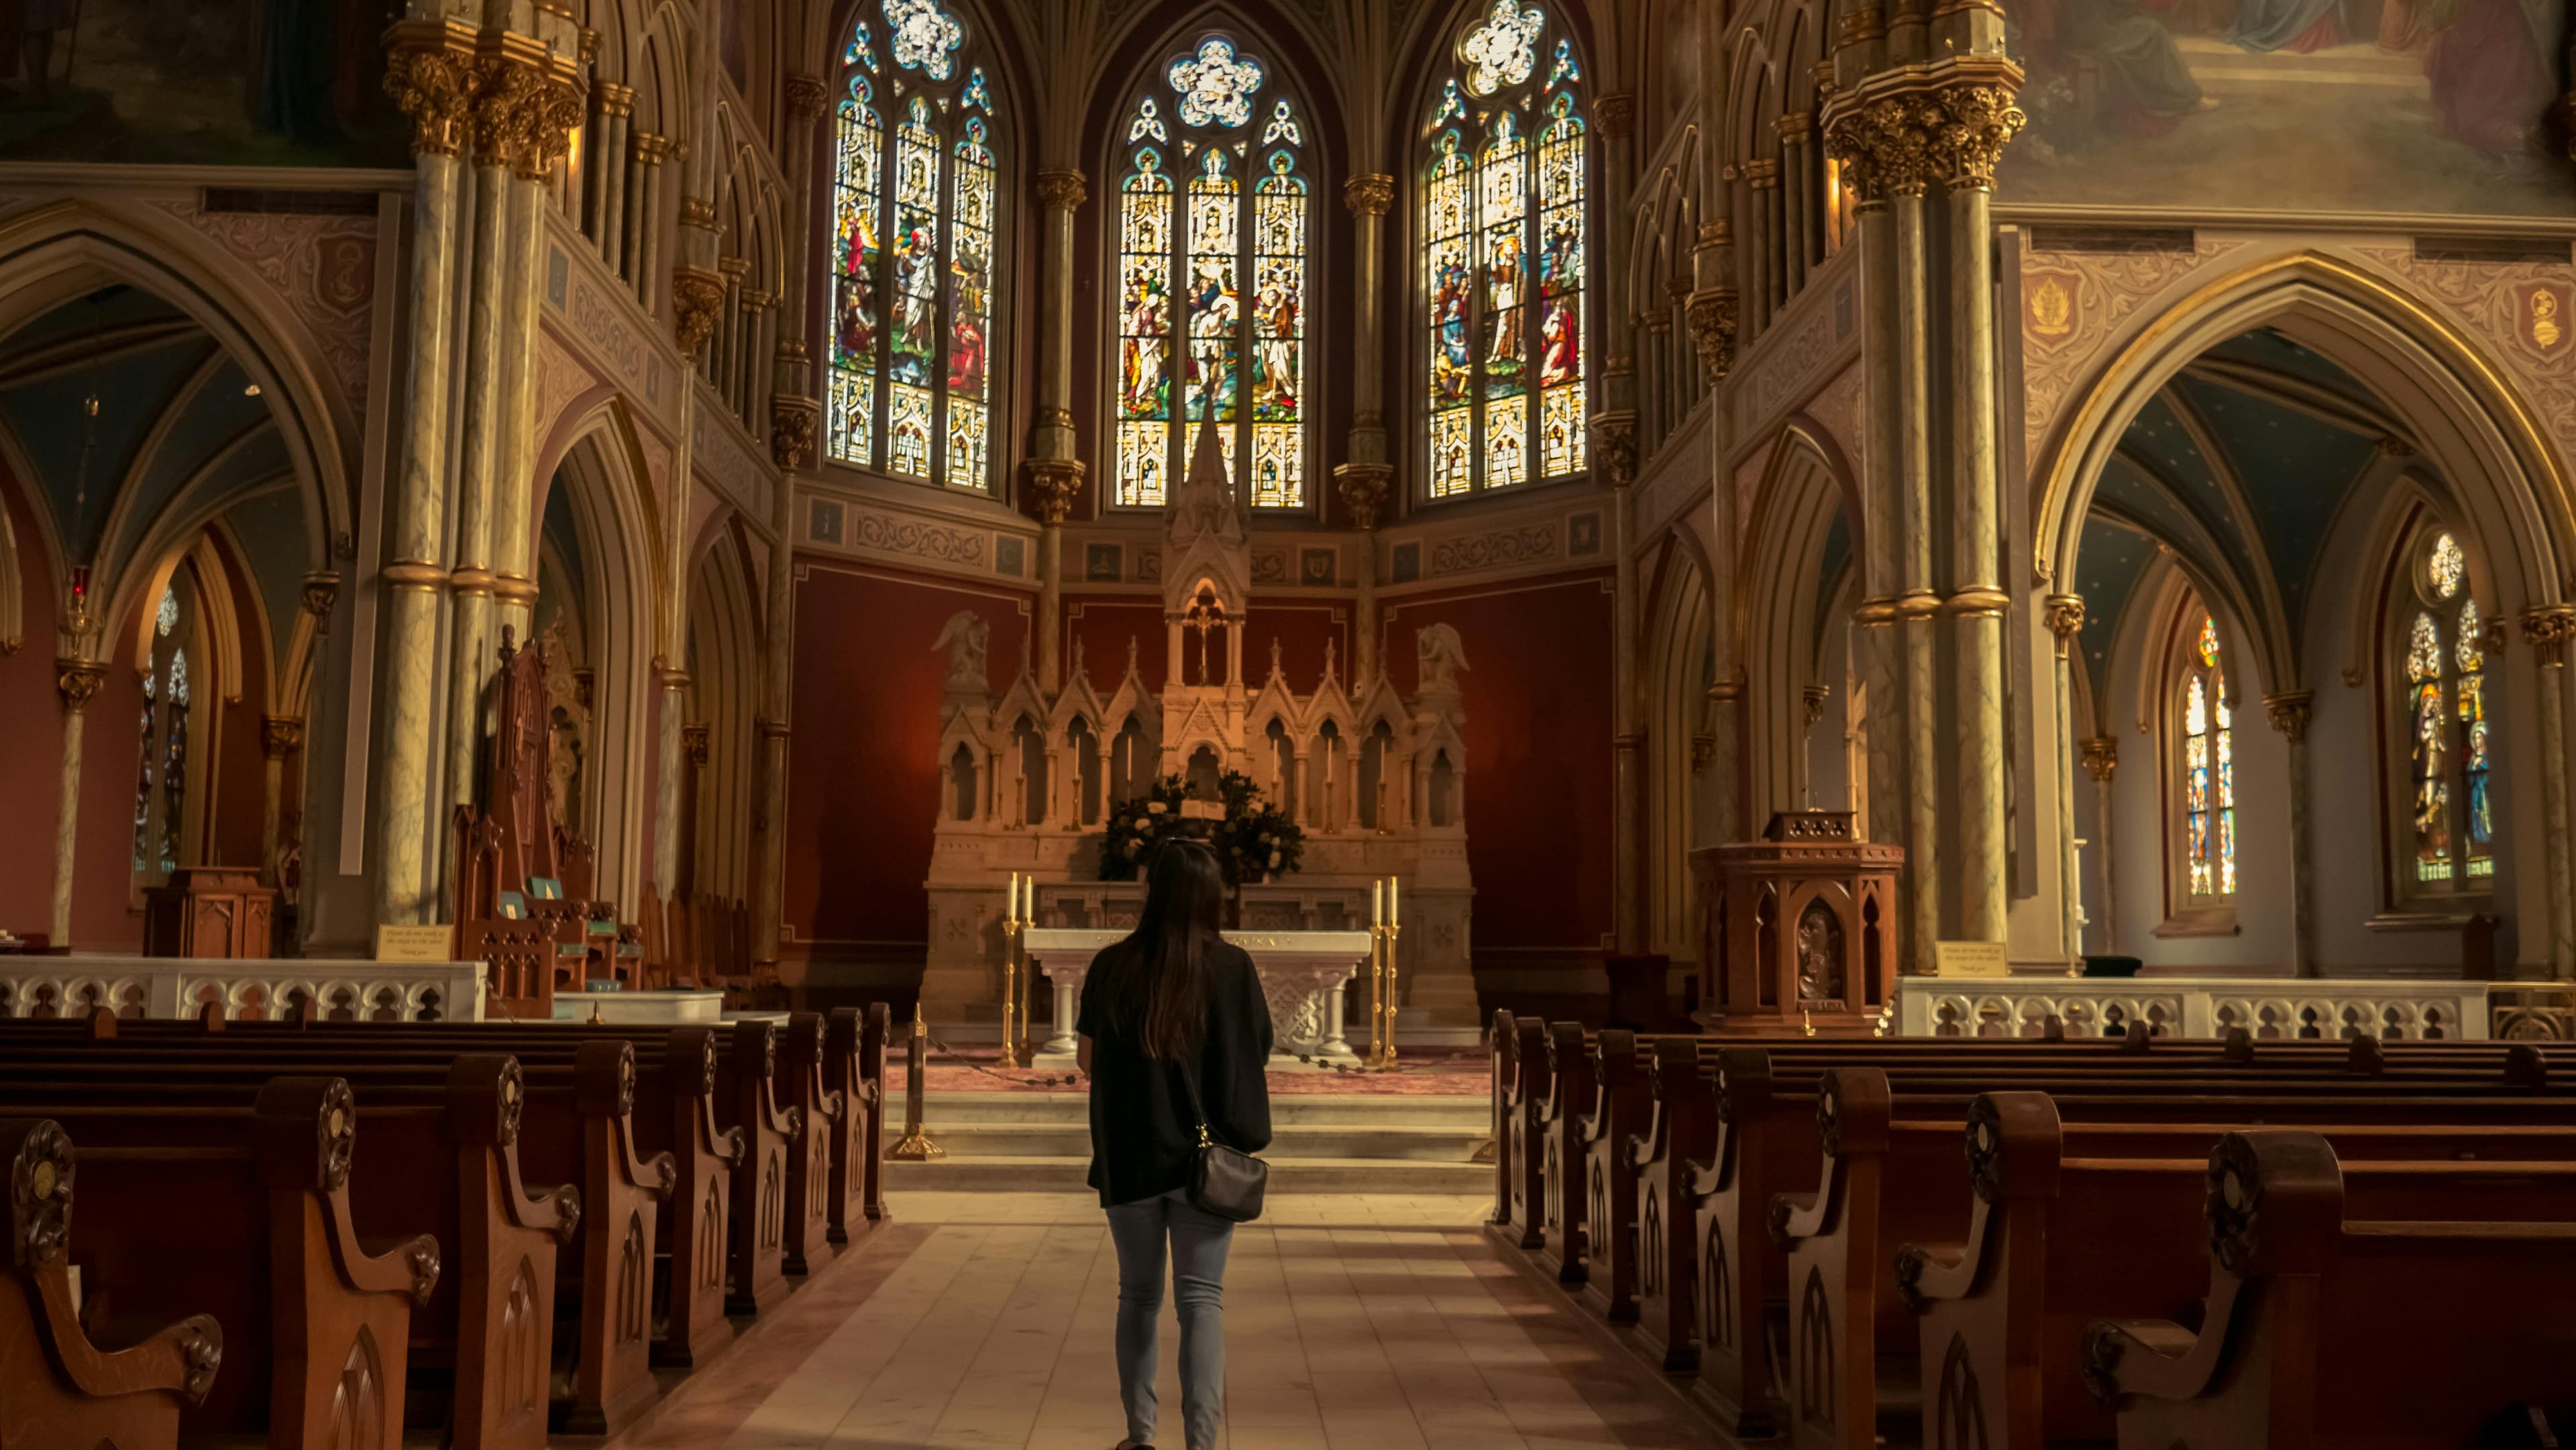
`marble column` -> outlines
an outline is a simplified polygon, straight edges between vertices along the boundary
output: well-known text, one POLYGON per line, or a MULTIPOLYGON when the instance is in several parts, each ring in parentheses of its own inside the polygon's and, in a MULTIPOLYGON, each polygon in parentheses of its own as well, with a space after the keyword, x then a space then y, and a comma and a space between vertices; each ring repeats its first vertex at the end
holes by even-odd
POLYGON ((658 214, 659 179, 669 150, 669 141, 657 133, 632 131, 621 214, 617 225, 618 249, 613 259, 618 272, 641 291, 651 275, 652 257, 648 251, 653 234, 651 219, 658 214))
MULTIPOLYGON (((1898 460, 1900 452, 1897 240, 1892 212, 1880 188, 1873 133, 1862 106, 1848 104, 1835 112, 1826 129, 1827 144, 1853 193, 1863 309, 1866 429, 1860 458, 1863 548, 1861 602, 1854 610, 1856 664, 1864 689, 1865 783, 1856 797, 1866 837, 1883 843, 1907 839, 1903 700, 1897 601, 1903 585, 1898 460)), ((1909 858, 1905 875, 1912 894, 1915 863, 1909 858)), ((1915 961, 1911 944, 1904 948, 1906 965, 1915 961)))
POLYGON ((302 747, 304 739, 304 720, 291 717, 262 716, 262 741, 264 768, 264 801, 260 863, 264 878, 270 885, 282 885, 277 868, 282 835, 286 757, 302 747))
POLYGON ((1900 170, 1887 178, 1895 236, 1896 387, 1895 392, 1902 590, 1895 603, 1902 638, 1907 850, 1913 878, 1906 943, 1918 969, 1928 966, 1933 944, 1943 938, 1943 902, 1951 877, 1943 862, 1937 727, 1939 704, 1933 541, 1935 527, 1931 450, 1930 305, 1923 177, 1900 170))
MULTIPOLYGON (((521 646, 533 639, 537 586, 534 579, 537 538, 541 525, 535 505, 538 289, 545 248, 541 218, 544 182, 531 175, 534 158, 512 184, 514 210, 526 222, 513 233, 514 250, 502 298, 504 339, 500 357, 504 419, 493 472, 494 545, 492 555, 495 631, 506 627, 521 646)), ((498 674, 497 651, 488 647, 474 663, 477 688, 498 674)))
POLYGON ((1035 190, 1040 203, 1041 272, 1037 301, 1039 346, 1035 393, 1037 408, 1029 449, 1033 458, 1072 461, 1078 446, 1071 413, 1074 364, 1075 310, 1078 287, 1075 271, 1075 219, 1088 200, 1085 176, 1077 169, 1055 168, 1039 172, 1035 190))
POLYGON ((744 282, 749 270, 748 260, 738 255, 719 258, 715 268, 723 280, 723 292, 708 365, 709 378, 719 395, 734 412, 740 413, 739 389, 734 385, 742 342, 744 282))
POLYGON ((1744 162, 1742 168, 1748 191, 1748 202, 1753 218, 1753 240, 1750 249, 1750 293, 1753 299, 1753 310, 1760 326, 1766 326, 1777 311, 1779 294, 1777 276, 1781 263, 1778 220, 1779 168, 1777 161, 1765 158, 1744 162))
MULTIPOLYGON (((1711 581, 1715 623, 1715 677, 1708 693, 1704 762, 1700 760, 1700 741, 1694 741, 1694 770, 1715 765, 1715 783, 1708 793, 1711 815, 1701 838, 1725 843, 1747 837, 1739 789, 1742 776, 1740 702, 1743 674, 1724 602, 1726 582, 1738 561, 1729 556, 1718 561, 1719 577, 1711 581)), ((1710 388, 1720 385, 1732 370, 1738 321, 1738 295, 1730 285, 1734 264, 1733 226, 1723 218, 1700 224, 1693 252, 1694 288, 1685 301, 1685 314, 1698 364, 1710 388)), ((1742 521, 1736 517, 1734 492, 1725 461, 1728 450, 1722 443, 1710 447, 1712 534, 1729 552, 1739 546, 1742 521)))
MULTIPOLYGON (((1355 352, 1351 359, 1354 414, 1349 440, 1350 462, 1363 467, 1391 464, 1384 422, 1383 318, 1385 219, 1395 194, 1392 176, 1367 171, 1347 178, 1342 193, 1354 227, 1353 286, 1355 352)), ((1382 510, 1386 500, 1381 493, 1375 508, 1382 510)), ((1351 485, 1343 485, 1347 498, 1351 485)))
POLYGON ((2266 695, 2263 700, 2270 725, 2283 736, 2287 749, 2290 841, 2293 975, 2300 977, 2322 976, 2316 956, 2316 925, 2313 830, 2309 794, 2309 754, 2305 737, 2312 711, 2312 691, 2301 689, 2266 695))
POLYGON ((52 896, 51 947, 58 950, 72 946, 71 912, 73 899, 86 710, 104 682, 105 665, 81 658, 57 658, 57 686, 63 709, 62 754, 58 790, 55 870, 52 896))
POLYGON ((2570 744, 2566 725, 2568 678, 2566 655, 2570 639, 2576 639, 2576 606, 2552 603, 2529 610, 2519 619, 2525 640, 2533 647, 2535 667, 2532 673, 2540 736, 2542 836, 2550 948, 2548 955, 2552 975, 2561 981, 2576 977, 2576 864, 2571 858, 2568 755, 2570 744))
MULTIPOLYGON (((1633 135, 1637 100, 1633 93, 1617 92, 1600 95, 1594 101, 1594 123, 1603 141, 1604 165, 1601 170, 1605 243, 1590 253, 1600 263, 1598 295, 1606 300, 1628 297, 1627 274, 1634 220, 1627 203, 1635 171, 1633 135)), ((1603 329, 1600 397, 1594 400, 1599 408, 1615 412, 1634 408, 1634 357, 1628 307, 1612 302, 1600 308, 1603 329)), ((1629 435, 1633 449, 1633 418, 1629 435)), ((1596 452, 1593 468, 1600 467, 1596 452)))
POLYGON ((1937 157, 1947 185, 1949 227, 1951 436, 1952 588, 1942 607, 1952 627, 1954 695, 1951 711, 1959 737, 1959 935, 1967 940, 2004 940, 2010 887, 2004 747, 2004 615, 2010 603, 2000 584, 2002 488, 1996 427, 1996 345, 1991 208, 1994 167, 2014 125, 1978 124, 1974 108, 1980 97, 2009 109, 2010 91, 1991 87, 1957 87, 1940 93, 1943 114, 1964 124, 1941 130, 1937 157))
POLYGON ((1031 458, 1025 464, 1028 486, 1040 526, 1038 558, 1039 591, 1036 618, 1037 673, 1041 687, 1051 698, 1062 686, 1062 531, 1085 484, 1085 465, 1073 459, 1031 458))
POLYGON ((2115 847, 2113 782, 2118 762, 2117 737, 2087 737, 2080 742, 2080 761, 2094 783, 2096 794, 2095 844, 2099 863, 2097 901, 2102 910, 2097 942, 2105 954, 2117 953, 2119 946, 2114 860, 2115 847))
POLYGON ((652 865, 649 878, 661 899, 668 900, 676 892, 680 868, 682 787, 687 758, 683 739, 687 694, 691 679, 687 672, 656 659, 655 676, 661 695, 658 722, 658 769, 654 786, 656 795, 652 865))
POLYGON ((597 116, 591 131, 592 154, 586 159, 584 180, 588 198, 586 225, 588 233, 611 270, 620 270, 624 259, 624 223, 633 149, 629 141, 635 93, 633 88, 602 81, 594 88, 597 116))
POLYGON ((1378 676, 1380 624, 1377 567, 1377 530, 1384 517, 1392 493, 1393 467, 1389 463, 1354 463, 1336 468, 1335 475, 1346 512, 1356 532, 1353 564, 1355 596, 1351 677, 1346 688, 1353 699, 1359 698, 1378 676))
POLYGON ((1784 273, 1783 297, 1794 297, 1803 287, 1814 255, 1811 249, 1817 215, 1816 178, 1812 153, 1814 122, 1811 112, 1797 112, 1780 115, 1774 123, 1781 141, 1780 184, 1784 273))
POLYGON ((443 560, 450 462, 447 447, 454 294, 459 273, 460 157, 471 103, 474 32, 454 24, 404 21, 390 31, 387 87, 414 124, 415 186, 409 306, 411 335, 385 563, 379 575, 387 592, 383 663, 386 695, 375 770, 377 914, 382 924, 423 922, 436 905, 428 874, 430 760, 440 597, 449 575, 443 560))
POLYGON ((2075 722, 2074 659, 2084 618, 2084 601, 2077 595, 2050 595, 2046 602, 2046 622, 2055 639, 2053 697, 2057 721, 2049 756, 2058 799, 2056 827, 2060 849, 2061 935, 2071 974, 2080 974, 2082 950, 2079 851, 2076 842, 2073 788, 2075 722))
POLYGON ((1644 874, 1643 798, 1645 777, 1638 670, 1639 589, 1634 554, 1633 486, 1637 469, 1636 414, 1630 410, 1605 410, 1591 419, 1592 467, 1609 491, 1608 541, 1614 552, 1613 696, 1614 796, 1614 936, 1620 953, 1644 952, 1649 942, 1644 874))

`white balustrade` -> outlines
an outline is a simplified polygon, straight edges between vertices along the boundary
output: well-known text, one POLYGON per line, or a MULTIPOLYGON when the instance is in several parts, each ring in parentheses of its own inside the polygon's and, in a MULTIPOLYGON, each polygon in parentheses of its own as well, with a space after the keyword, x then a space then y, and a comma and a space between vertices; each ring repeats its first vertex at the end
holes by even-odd
POLYGON ((2129 978, 2013 977, 1984 979, 1910 976, 1899 979, 1898 1034, 1908 1037, 2038 1037, 2054 1015, 2068 1037, 2120 1035, 2135 1020, 2158 1035, 2208 1039, 2242 1026, 2256 1040, 2338 1040, 2366 1034, 2389 1040, 2479 1040, 2489 1036, 2488 982, 2387 979, 2302 979, 2152 975, 2129 978))
POLYGON ((105 1006, 121 1016, 176 1020, 193 1019, 206 1003, 221 1003, 226 1019, 282 1018, 300 996, 312 1000, 325 1020, 402 1021, 475 1021, 483 1019, 487 994, 484 966, 472 962, 402 963, 330 959, 206 959, 81 954, 0 956, 0 1017, 74 1016, 105 1006))

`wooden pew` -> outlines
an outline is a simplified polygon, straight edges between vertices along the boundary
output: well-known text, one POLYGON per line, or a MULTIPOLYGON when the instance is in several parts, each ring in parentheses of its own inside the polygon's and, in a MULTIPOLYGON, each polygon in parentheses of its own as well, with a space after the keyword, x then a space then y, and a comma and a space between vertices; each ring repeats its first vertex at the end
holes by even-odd
MULTIPOLYGON (((353 1205, 371 1221, 455 1245, 449 1272, 410 1326, 410 1369, 452 1374, 450 1432, 461 1447, 543 1447, 548 1427, 557 1255, 581 1220, 580 1192, 571 1184, 531 1192, 520 1174, 517 1142, 527 1096, 524 1075, 516 1060, 495 1053, 457 1056, 440 1087, 374 1088, 352 1099, 349 1110, 369 1128, 368 1158, 352 1182, 353 1205)), ((248 1101, 271 1079, 270 1069, 255 1064, 178 1068, 102 1055, 75 1074, 15 1054, 0 1066, 0 1105, 57 1118, 86 1104, 107 1110, 104 1119, 84 1121, 84 1135, 110 1134, 110 1146, 122 1146, 124 1133, 159 1131, 142 1125, 162 1106, 210 1099, 248 1101)))
POLYGON ((792 1013, 774 1077, 779 1078, 783 1097, 799 1119, 789 1146, 782 1266, 786 1274, 806 1275, 830 1262, 836 1242, 846 1241, 846 1228, 837 1212, 830 1167, 836 1152, 845 1162, 853 1147, 849 1129, 855 1120, 855 1101, 846 1091, 826 1084, 825 1019, 814 1013, 792 1013), (837 1241, 831 1236, 836 1229, 843 1237, 837 1241))
POLYGON ((2441 1219, 2366 1219, 2350 1213, 2344 1171, 2324 1138, 2292 1129, 2230 1133, 2209 1156, 2205 1216, 2209 1287, 2197 1332, 2166 1320, 2106 1320, 2087 1330, 2086 1368, 2118 1410, 2120 1444, 2210 1450, 2296 1450, 2473 1444, 2518 1417, 2527 1435, 2537 1407, 2564 1405, 2576 1376, 2567 1306, 2576 1295, 2576 1223, 2502 1223, 2476 1215, 2474 1197, 2441 1219))
POLYGON ((774 1026, 766 1020, 744 1019, 732 1023, 725 1063, 734 1108, 733 1121, 746 1147, 733 1169, 732 1198, 731 1276, 725 1299, 726 1314, 753 1316, 773 1308, 786 1294, 787 1224, 790 1214, 789 1151, 803 1130, 804 1115, 799 1108, 783 1103, 777 1084, 777 1047, 774 1026))
POLYGON ((1583 1030, 1578 1023, 1550 1023, 1545 1048, 1547 1067, 1547 1099, 1539 1127, 1540 1176, 1543 1184, 1537 1253, 1542 1268, 1562 1284, 1581 1285, 1588 1274, 1585 1255, 1582 1129, 1594 1106, 1594 1084, 1583 1030))
POLYGON ((1514 1022, 1516 1072, 1509 1083, 1507 1100, 1499 1112, 1509 1131, 1498 1143, 1498 1155, 1510 1162, 1509 1201, 1498 1205, 1505 1223, 1518 1226, 1517 1245, 1524 1250, 1535 1250, 1543 1243, 1544 1163, 1544 1112, 1549 1093, 1546 1023, 1536 1019, 1519 1019, 1514 1022))
POLYGON ((1584 1215, 1584 1298, 1612 1324, 1634 1323, 1638 1317, 1639 1184, 1632 1141, 1645 1129, 1649 1099, 1647 1076, 1640 1063, 1636 1035, 1613 1028, 1593 1038, 1585 1068, 1593 1084, 1593 1109, 1576 1128, 1581 1150, 1584 1215))
POLYGON ((162 1103, 148 1110, 70 1101, 41 1111, 82 1144, 77 1173, 86 1231, 74 1253, 90 1316, 155 1321, 194 1309, 235 1327, 225 1358, 231 1362, 180 1420, 189 1435, 262 1438, 274 1450, 330 1446, 393 1450, 401 1444, 411 1318, 431 1300, 440 1279, 440 1245, 426 1234, 388 1245, 360 1236, 351 1190, 358 1118, 347 1083, 329 1078, 278 1078, 261 1087, 254 1104, 162 1103), (171 1218, 174 1203, 187 1206, 177 1232, 171 1218))
POLYGON ((1494 1204, 1488 1223, 1497 1227, 1512 1224, 1514 1159, 1511 1146, 1516 1135, 1512 1111, 1519 1069, 1517 1020, 1508 1009, 1496 1009, 1489 1033, 1491 1136, 1494 1147, 1494 1204))
POLYGON ((0 1287, 0 1450, 48 1450, 54 1446, 110 1446, 122 1450, 175 1450, 182 1411, 202 1404, 222 1362, 223 1339, 216 1320, 201 1313, 159 1328, 121 1349, 102 1346, 83 1324, 69 1250, 76 1164, 72 1141, 51 1120, 0 1119, 0 1163, 6 1163, 9 1188, 8 1284, 0 1287))
MULTIPOLYGON (((1902 1245, 1892 1266, 1897 1294, 1918 1319, 1923 1402, 1943 1442, 2025 1450, 2066 1441, 2107 1441, 2115 1434, 2111 1413, 2091 1392, 2079 1354, 2086 1324, 2110 1316, 2187 1318, 2207 1282, 2206 1242, 2194 1231, 2207 1191, 2207 1154, 2231 1130, 2210 1124, 2065 1125, 2046 1093, 2006 1092, 1979 1096, 1960 1129, 1972 1206, 1966 1235, 1956 1243, 1902 1245)), ((2441 1198, 2468 1193, 2483 1217, 2517 1219, 2554 1214, 2568 1205, 2570 1163, 2576 1163, 2576 1126, 2350 1126, 2319 1129, 2345 1163, 2358 1205, 2375 1217, 2444 1212, 2441 1198)))

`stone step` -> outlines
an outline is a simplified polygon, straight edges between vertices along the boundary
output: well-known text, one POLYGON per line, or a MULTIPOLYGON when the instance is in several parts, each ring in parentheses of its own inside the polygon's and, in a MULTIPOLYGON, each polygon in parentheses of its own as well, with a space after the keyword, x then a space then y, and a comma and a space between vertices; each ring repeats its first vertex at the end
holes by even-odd
MULTIPOLYGON (((1353 1095, 1275 1094, 1270 1097, 1273 1125, 1337 1126, 1408 1125, 1490 1133, 1492 1107, 1484 1095, 1353 1095)), ((935 1091, 925 1094, 925 1118, 934 1131, 946 1124, 1087 1125, 1088 1094, 1076 1091, 1004 1091, 935 1091)), ((899 1085, 888 1101, 888 1120, 899 1120, 903 1109, 899 1085)))
MULTIPOLYGON (((1483 1194, 1492 1192, 1495 1172, 1491 1164, 1415 1162, 1385 1159, 1316 1158, 1271 1160, 1268 1191, 1275 1194, 1483 1194)), ((952 1157, 926 1162, 888 1162, 886 1191, 1078 1191, 1087 1187, 1088 1156, 1051 1155, 1026 1157, 952 1157)))
MULTIPOLYGON (((1274 1123, 1274 1139, 1263 1155, 1271 1160, 1362 1159, 1414 1162, 1466 1162, 1489 1135, 1482 1126, 1274 1123)), ((929 1125, 931 1139, 954 1156, 969 1158, 1086 1157, 1091 1149, 1087 1122, 1049 1123, 941 1122, 934 1116, 929 1125)))

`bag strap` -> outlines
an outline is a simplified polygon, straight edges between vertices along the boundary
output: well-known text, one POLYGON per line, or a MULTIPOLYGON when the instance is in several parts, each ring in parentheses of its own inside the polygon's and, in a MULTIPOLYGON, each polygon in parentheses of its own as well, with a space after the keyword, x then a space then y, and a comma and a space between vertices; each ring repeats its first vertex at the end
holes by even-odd
POLYGON ((1197 1147, 1202 1148, 1213 1146, 1212 1140, 1197 1084, 1195 1066, 1190 1064, 1179 1064, 1187 1103, 1196 1125, 1198 1137, 1197 1147))

